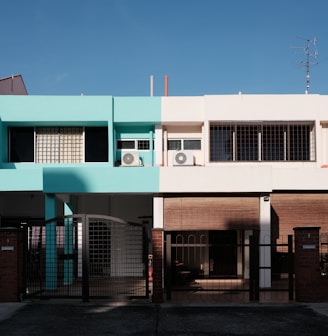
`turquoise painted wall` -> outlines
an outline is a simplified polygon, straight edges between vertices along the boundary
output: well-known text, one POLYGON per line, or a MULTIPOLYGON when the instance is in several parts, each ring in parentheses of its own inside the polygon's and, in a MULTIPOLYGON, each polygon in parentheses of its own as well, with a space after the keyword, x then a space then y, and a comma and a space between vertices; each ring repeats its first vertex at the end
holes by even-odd
POLYGON ((14 169, 0 169, 0 191, 42 191, 43 187, 43 172, 41 167, 36 166, 32 169, 22 169, 18 170, 14 169))
POLYGON ((129 138, 150 139, 157 124, 161 122, 161 97, 132 97, 114 98, 110 96, 0 96, 0 137, 1 141, 0 152, 0 165, 1 169, 0 180, 0 190, 39 190, 47 193, 70 192, 159 192, 159 167, 150 167, 154 159, 154 151, 144 151, 141 155, 146 167, 114 167, 116 141, 117 137, 129 138), (109 163, 88 163, 76 165, 69 165, 60 164, 56 165, 27 163, 7 163, 5 159, 8 151, 7 130, 9 126, 43 126, 104 126, 109 125, 109 163))
POLYGON ((2 122, 17 125, 31 125, 35 126, 42 125, 50 125, 54 124, 58 126, 64 125, 68 126, 73 125, 77 126, 81 125, 86 126, 101 126, 113 121, 113 98, 110 96, 0 96, 0 115, 2 122))
POLYGON ((89 167, 64 167, 62 168, 44 168, 43 173, 43 190, 47 193, 77 193, 92 192, 96 193, 117 192, 136 192, 140 193, 145 192, 159 192, 159 167, 89 167))
POLYGON ((126 124, 133 123, 135 126, 135 123, 140 123, 140 125, 146 125, 147 123, 156 124, 161 124, 161 97, 114 97, 114 123, 122 123, 126 124))

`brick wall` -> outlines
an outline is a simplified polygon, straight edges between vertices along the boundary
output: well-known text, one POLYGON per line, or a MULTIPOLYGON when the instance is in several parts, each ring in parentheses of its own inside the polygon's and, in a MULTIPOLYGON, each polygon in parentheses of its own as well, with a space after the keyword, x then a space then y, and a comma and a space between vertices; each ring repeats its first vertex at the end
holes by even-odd
POLYGON ((163 302, 163 229, 153 229, 152 232, 153 259, 153 294, 152 301, 158 303, 163 302))
POLYGON ((319 246, 320 242, 319 238, 320 228, 318 227, 300 227, 294 229, 295 235, 295 295, 296 301, 309 302, 320 302, 328 301, 328 276, 322 276, 320 270, 319 246))
POLYGON ((23 258, 22 237, 20 231, 15 229, 8 229, 4 228, 0 230, 0 302, 16 302, 20 300, 20 294, 22 293, 23 275, 22 277, 23 265, 23 258))

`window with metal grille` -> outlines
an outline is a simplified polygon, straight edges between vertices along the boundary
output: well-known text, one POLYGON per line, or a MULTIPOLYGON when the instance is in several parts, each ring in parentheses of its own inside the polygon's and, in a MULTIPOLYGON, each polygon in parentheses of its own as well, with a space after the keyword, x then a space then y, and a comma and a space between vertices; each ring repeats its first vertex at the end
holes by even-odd
POLYGON ((137 140, 137 146, 138 150, 148 150, 150 149, 149 145, 150 146, 149 140, 137 140))
POLYGON ((216 123, 210 125, 210 162, 231 161, 315 161, 315 135, 313 122, 283 123, 276 123, 273 122, 269 123, 216 123))
POLYGON ((84 161, 84 152, 83 129, 82 127, 38 127, 36 130, 36 163, 79 163, 84 161))
POLYGON ((91 162, 108 162, 108 127, 11 127, 8 132, 9 136, 8 140, 9 146, 9 162, 25 162, 48 163, 70 163, 91 162))

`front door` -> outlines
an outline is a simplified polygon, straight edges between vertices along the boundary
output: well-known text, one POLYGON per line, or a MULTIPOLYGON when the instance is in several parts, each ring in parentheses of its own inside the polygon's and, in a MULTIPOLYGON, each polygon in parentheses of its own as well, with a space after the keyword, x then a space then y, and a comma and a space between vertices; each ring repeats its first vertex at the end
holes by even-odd
POLYGON ((237 232, 232 230, 224 230, 220 231, 209 231, 209 271, 210 277, 228 277, 228 278, 237 276, 237 232))

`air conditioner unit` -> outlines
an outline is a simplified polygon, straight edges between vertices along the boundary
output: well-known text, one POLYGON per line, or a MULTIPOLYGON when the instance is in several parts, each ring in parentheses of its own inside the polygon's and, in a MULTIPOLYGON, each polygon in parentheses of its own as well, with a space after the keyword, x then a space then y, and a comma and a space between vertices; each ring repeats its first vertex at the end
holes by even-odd
POLYGON ((126 152, 122 154, 122 158, 121 163, 122 166, 140 166, 140 160, 139 153, 137 152, 126 152))
POLYGON ((173 166, 193 166, 194 164, 194 162, 193 151, 189 150, 181 150, 183 151, 178 151, 173 154, 173 166))

